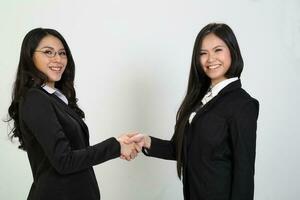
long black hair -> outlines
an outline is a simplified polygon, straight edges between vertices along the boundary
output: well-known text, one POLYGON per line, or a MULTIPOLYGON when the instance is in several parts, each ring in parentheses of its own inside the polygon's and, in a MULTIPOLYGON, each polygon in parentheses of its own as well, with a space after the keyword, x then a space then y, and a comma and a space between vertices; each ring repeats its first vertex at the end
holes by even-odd
POLYGON ((211 83, 211 81, 209 77, 205 75, 200 62, 200 51, 204 37, 210 34, 214 34, 226 43, 230 51, 231 59, 231 65, 225 75, 228 78, 236 77, 240 77, 241 73, 243 69, 243 61, 237 40, 232 30, 228 25, 221 23, 210 23, 203 28, 199 33, 196 38, 194 45, 188 83, 187 92, 182 103, 177 113, 176 118, 175 130, 172 139, 176 146, 176 150, 177 170, 178 176, 181 180, 181 172, 183 164, 182 150, 184 134, 188 121, 190 115, 195 109, 197 107, 207 91, 211 83))
POLYGON ((75 64, 69 47, 65 40, 61 34, 55 30, 51 29, 40 28, 36 28, 28 32, 24 38, 22 43, 19 62, 16 77, 14 84, 12 95, 12 101, 9 107, 8 111, 9 117, 7 121, 8 122, 12 120, 14 121, 14 125, 12 129, 9 134, 9 136, 12 140, 16 136, 19 140, 20 144, 19 148, 25 150, 26 149, 20 128, 19 122, 19 105, 20 101, 31 87, 39 87, 43 84, 47 82, 47 76, 38 70, 35 65, 33 61, 33 54, 40 42, 43 38, 49 35, 53 36, 59 39, 62 43, 66 52, 68 61, 64 73, 59 81, 55 83, 55 87, 59 89, 66 97, 68 99, 69 105, 81 118, 84 118, 84 112, 78 107, 77 102, 76 93, 74 87, 75 68, 75 64))

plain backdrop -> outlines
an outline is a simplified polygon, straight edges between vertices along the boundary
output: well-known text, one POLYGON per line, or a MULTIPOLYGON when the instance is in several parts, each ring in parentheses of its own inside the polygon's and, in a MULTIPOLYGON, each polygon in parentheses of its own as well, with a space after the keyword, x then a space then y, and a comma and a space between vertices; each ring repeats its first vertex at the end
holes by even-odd
MULTIPOLYGON (((100 0, 43 0, 1 0, 0 5, 0 114, 1 120, 7 119, 7 109, 11 100, 12 87, 16 72, 22 40, 26 33, 36 27, 54 28, 64 36, 70 46, 76 65, 76 77, 75 84, 80 107, 86 112, 86 122, 90 131, 90 142, 94 144, 112 136, 135 130, 165 139, 170 139, 173 133, 176 113, 186 91, 194 39, 202 27, 211 22, 223 22, 231 26, 237 37, 245 63, 242 79, 243 88, 260 101, 260 111, 257 134, 257 149, 255 183, 255 200, 300 200, 299 184, 300 174, 299 148, 300 136, 299 125, 300 97, 298 93, 300 84, 299 78, 300 48, 300 0, 230 0, 224 1, 212 0, 208 1, 198 0, 112 0, 108 1, 100 0)), ((112 160, 94 167, 103 200, 114 200, 118 199, 129 200, 182 200, 182 184, 176 176, 176 162, 145 157, 141 153, 136 160, 129 162, 118 159, 112 160)), ((26 199, 33 179, 26 153, 17 148, 18 142, 11 143, 7 136, 9 129, 8 124, 0 121, 0 200, 17 200, 26 199)))

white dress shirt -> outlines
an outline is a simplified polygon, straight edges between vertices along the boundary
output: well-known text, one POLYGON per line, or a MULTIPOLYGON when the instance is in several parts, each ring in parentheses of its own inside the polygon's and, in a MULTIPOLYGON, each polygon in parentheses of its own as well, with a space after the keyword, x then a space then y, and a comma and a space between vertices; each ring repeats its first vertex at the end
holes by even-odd
POLYGON ((67 104, 68 104, 68 101, 65 95, 61 93, 58 89, 54 88, 52 88, 49 86, 45 84, 41 86, 43 87, 42 88, 47 92, 50 94, 53 94, 60 98, 61 100, 67 104))
MULTIPOLYGON (((226 79, 220 82, 214 86, 209 88, 207 92, 204 97, 203 97, 201 101, 202 103, 201 107, 208 103, 209 101, 219 94, 219 92, 229 84, 239 79, 236 77, 235 77, 233 78, 226 79)), ((193 119, 196 114, 196 112, 192 112, 189 118, 189 123, 191 123, 193 119)))

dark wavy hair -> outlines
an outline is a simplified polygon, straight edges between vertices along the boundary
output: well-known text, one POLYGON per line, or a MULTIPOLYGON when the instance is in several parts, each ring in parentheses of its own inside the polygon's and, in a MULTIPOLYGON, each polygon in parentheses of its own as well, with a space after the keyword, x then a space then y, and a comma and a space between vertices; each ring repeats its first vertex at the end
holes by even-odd
POLYGON ((241 55, 239 46, 236 38, 232 30, 228 25, 221 23, 210 23, 203 28, 199 33, 196 38, 194 45, 188 83, 187 92, 180 106, 176 116, 176 121, 174 134, 172 140, 176 146, 176 150, 177 170, 178 176, 181 180, 181 175, 183 163, 182 150, 184 134, 188 121, 190 114, 198 107, 201 100, 203 98, 211 83, 210 79, 204 72, 201 65, 199 57, 203 39, 209 34, 214 34, 226 43, 230 51, 231 59, 231 65, 225 75, 228 78, 236 77, 240 77, 241 73, 243 69, 243 60, 241 55))
POLYGON ((33 87, 39 87, 47 81, 47 76, 38 70, 33 61, 33 54, 40 42, 43 38, 49 35, 53 36, 59 39, 62 43, 65 49, 67 56, 68 61, 64 72, 60 80, 54 84, 56 88, 57 88, 65 95, 69 102, 69 106, 82 118, 85 116, 83 111, 78 107, 77 102, 76 93, 74 87, 75 68, 75 64, 69 47, 62 35, 58 32, 56 30, 43 28, 37 28, 28 32, 24 38, 22 43, 19 62, 16 77, 14 84, 12 95, 12 101, 9 107, 8 112, 9 116, 7 122, 14 120, 14 125, 9 134, 11 140, 15 137, 19 139, 20 144, 19 148, 25 150, 26 149, 20 128, 19 113, 19 105, 20 101, 24 96, 28 90, 33 87))

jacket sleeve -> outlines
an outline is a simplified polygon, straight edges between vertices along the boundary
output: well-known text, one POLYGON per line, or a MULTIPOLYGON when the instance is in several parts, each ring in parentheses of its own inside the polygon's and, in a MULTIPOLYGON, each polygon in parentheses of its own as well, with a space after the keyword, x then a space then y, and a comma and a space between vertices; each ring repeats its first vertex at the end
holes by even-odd
POLYGON ((176 160, 176 154, 174 141, 173 139, 169 141, 170 140, 164 140, 157 138, 151 136, 151 145, 150 149, 143 148, 143 153, 147 156, 149 156, 163 159, 170 160, 176 160))
POLYGON ((256 137, 257 121, 259 109, 259 105, 257 100, 253 100, 246 102, 232 118, 230 124, 230 132, 232 141, 233 155, 233 176, 232 183, 231 200, 253 200, 254 188, 254 176, 256 145, 256 137))
POLYGON ((46 156, 49 160, 52 166, 56 169, 58 173, 67 174, 82 170, 92 166, 120 156, 120 146, 118 141, 114 138, 110 138, 98 144, 84 148, 85 149, 72 150, 68 139, 65 135, 62 127, 57 118, 56 114, 48 96, 38 89, 33 89, 27 92, 26 97, 20 107, 20 114, 25 126, 33 135, 42 148, 46 156))

